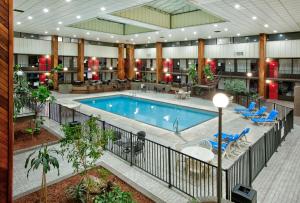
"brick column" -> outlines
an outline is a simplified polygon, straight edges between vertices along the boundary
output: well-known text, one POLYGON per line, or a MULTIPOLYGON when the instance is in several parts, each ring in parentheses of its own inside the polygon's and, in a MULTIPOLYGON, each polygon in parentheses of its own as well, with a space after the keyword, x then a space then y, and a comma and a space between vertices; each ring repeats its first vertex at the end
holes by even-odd
POLYGON ((127 62, 126 66, 127 64, 126 71, 126 77, 130 79, 131 80, 135 78, 135 74, 134 69, 135 65, 134 54, 134 45, 132 45, 128 44, 127 46, 126 44, 126 56, 127 62))
POLYGON ((260 34, 259 37, 259 81, 258 79, 259 84, 258 85, 259 89, 258 91, 260 96, 266 98, 266 34, 260 34))
MULTIPOLYGON (((58 36, 52 36, 51 39, 51 64, 52 68, 54 68, 58 66, 58 36)), ((55 72, 53 74, 53 86, 54 90, 57 90, 58 88, 58 74, 59 73, 55 72)))
POLYGON ((78 81, 82 81, 83 83, 84 79, 84 39, 79 39, 78 44, 78 49, 77 66, 77 79, 78 81))
POLYGON ((125 79, 125 67, 124 62, 125 64, 124 59, 124 44, 119 44, 118 47, 118 60, 117 73, 118 79, 123 80, 125 79))
POLYGON ((163 63, 162 48, 162 44, 161 42, 157 42, 156 45, 156 83, 159 83, 163 78, 163 63))
POLYGON ((203 39, 199 39, 198 42, 198 83, 201 84, 201 80, 202 80, 204 76, 204 72, 203 72, 205 64, 204 47, 205 49, 205 40, 203 39))
POLYGON ((0 202, 5 202, 9 203, 13 202, 12 196, 13 182, 13 143, 14 139, 13 124, 13 52, 14 54, 13 47, 14 47, 13 42, 13 0, 1 0, 0 3, 0 44, 0 109, 0 121, 1 125, 0 132, 0 202))

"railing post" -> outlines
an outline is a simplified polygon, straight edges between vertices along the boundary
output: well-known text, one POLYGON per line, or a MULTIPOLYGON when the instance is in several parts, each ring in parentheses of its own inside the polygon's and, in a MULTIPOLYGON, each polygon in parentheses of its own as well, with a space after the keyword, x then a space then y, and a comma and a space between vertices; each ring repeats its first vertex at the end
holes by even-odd
POLYGON ((105 132, 105 121, 102 121, 102 126, 103 124, 102 128, 105 132))
POLYGON ((273 109, 276 110, 276 103, 273 103, 273 109))
POLYGON ((226 177, 226 199, 229 200, 230 199, 230 195, 229 186, 230 185, 229 181, 228 168, 225 172, 226 176, 225 179, 226 177))
POLYGON ((265 163, 265 167, 267 167, 267 135, 265 132, 264 137, 264 149, 265 163))
POLYGON ((251 152, 252 154, 251 150, 252 150, 250 146, 249 148, 249 152, 248 150, 249 156, 249 186, 252 187, 252 155, 251 152))
POLYGON ((72 109, 72 120, 74 123, 75 119, 75 111, 76 110, 72 109))
POLYGON ((131 131, 130 133, 130 157, 131 155, 130 163, 131 167, 133 164, 133 136, 131 131))
POLYGON ((51 118, 50 113, 51 115, 51 103, 49 102, 48 110, 48 114, 49 120, 51 118))
POLYGON ((168 150, 168 176, 169 174, 168 178, 169 188, 173 187, 172 186, 171 179, 171 149, 169 145, 168 150))
POLYGON ((59 123, 62 124, 61 111, 61 105, 59 103, 59 123))

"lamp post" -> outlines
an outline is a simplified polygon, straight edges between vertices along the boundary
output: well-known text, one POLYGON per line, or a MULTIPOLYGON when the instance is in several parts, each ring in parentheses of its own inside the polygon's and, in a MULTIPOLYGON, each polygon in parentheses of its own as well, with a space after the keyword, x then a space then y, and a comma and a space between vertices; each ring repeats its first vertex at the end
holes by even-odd
POLYGON ((213 98, 213 104, 217 107, 219 112, 218 131, 218 159, 217 178, 217 195, 218 203, 221 203, 222 195, 222 109, 227 107, 227 106, 229 103, 229 99, 225 94, 221 93, 217 93, 213 98))

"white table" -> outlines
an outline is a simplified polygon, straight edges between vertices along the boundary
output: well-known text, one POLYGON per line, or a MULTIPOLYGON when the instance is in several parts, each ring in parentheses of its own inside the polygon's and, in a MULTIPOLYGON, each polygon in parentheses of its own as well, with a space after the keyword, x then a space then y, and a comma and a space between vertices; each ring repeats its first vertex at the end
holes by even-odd
POLYGON ((205 148, 197 146, 192 146, 181 149, 181 152, 188 155, 192 157, 200 160, 204 162, 209 163, 214 159, 214 153, 211 151, 205 148))

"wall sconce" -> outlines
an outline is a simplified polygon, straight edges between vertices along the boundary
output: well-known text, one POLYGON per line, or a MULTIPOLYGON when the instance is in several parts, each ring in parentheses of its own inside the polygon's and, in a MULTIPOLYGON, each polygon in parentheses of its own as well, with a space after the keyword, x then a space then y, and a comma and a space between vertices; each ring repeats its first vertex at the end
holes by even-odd
POLYGON ((168 72, 168 68, 164 68, 163 72, 166 73, 168 72))
POLYGON ((270 84, 272 81, 268 79, 266 80, 266 84, 270 84))
POLYGON ((46 55, 45 58, 48 59, 49 59, 49 55, 46 55))
POLYGON ((112 70, 113 68, 114 67, 109 67, 109 70, 112 70))
POLYGON ((134 60, 137 62, 139 62, 139 59, 134 60))
POLYGON ((96 72, 94 71, 93 70, 92 75, 96 75, 96 72))
POLYGON ((92 57, 92 60, 96 60, 96 57, 92 57))
POLYGON ((46 72, 45 75, 46 76, 50 76, 50 72, 46 72))
POLYGON ((268 63, 272 60, 269 58, 267 58, 266 61, 268 63))
POLYGON ((250 72, 248 72, 247 75, 247 77, 252 77, 253 74, 250 72))
POLYGON ((171 60, 168 58, 167 57, 166 62, 169 62, 171 60))
POLYGON ((137 68, 134 68, 134 71, 137 72, 137 68))
POLYGON ((65 67, 64 66, 63 71, 68 71, 68 69, 69 68, 65 67))
POLYGON ((154 71, 154 68, 152 66, 151 71, 154 71))

